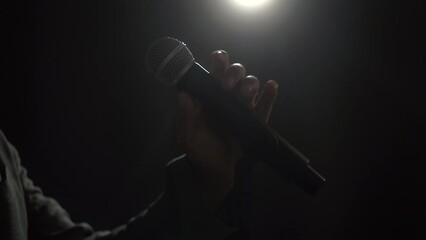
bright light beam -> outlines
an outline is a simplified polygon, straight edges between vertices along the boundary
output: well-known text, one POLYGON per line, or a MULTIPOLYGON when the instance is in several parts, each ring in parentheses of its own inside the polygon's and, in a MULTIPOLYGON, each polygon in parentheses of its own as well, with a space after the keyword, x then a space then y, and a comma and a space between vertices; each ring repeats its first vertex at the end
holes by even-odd
POLYGON ((239 4, 240 4, 247 7, 253 7, 261 5, 268 1, 269 0, 233 0, 236 2, 239 4))

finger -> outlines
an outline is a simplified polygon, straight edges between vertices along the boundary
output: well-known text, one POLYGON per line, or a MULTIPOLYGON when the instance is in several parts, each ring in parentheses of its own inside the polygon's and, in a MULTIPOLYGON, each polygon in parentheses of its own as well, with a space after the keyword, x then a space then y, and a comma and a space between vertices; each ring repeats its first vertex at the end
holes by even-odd
POLYGON ((212 64, 210 72, 213 76, 219 79, 222 79, 225 74, 226 71, 229 66, 229 55, 226 51, 222 50, 217 50, 213 52, 212 51, 211 56, 212 64))
POLYGON ((238 89, 238 93, 241 98, 253 107, 254 107, 255 103, 255 98, 257 95, 259 91, 259 82, 258 78, 252 75, 249 75, 242 79, 240 83, 240 88, 238 89))
POLYGON ((273 80, 270 80, 264 85, 263 90, 255 106, 255 111, 261 118, 265 120, 265 122, 268 122, 269 118, 272 108, 277 96, 278 90, 278 86, 277 82, 273 80))
POLYGON ((238 82, 240 80, 244 78, 246 74, 246 70, 244 66, 242 64, 238 63, 233 63, 235 64, 230 65, 226 71, 221 83, 223 88, 226 90, 231 90, 238 82))

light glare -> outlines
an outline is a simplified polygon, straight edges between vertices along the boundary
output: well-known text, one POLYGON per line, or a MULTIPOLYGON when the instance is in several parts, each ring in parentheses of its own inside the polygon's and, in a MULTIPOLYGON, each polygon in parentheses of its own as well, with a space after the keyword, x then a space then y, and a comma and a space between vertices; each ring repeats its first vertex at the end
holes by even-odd
POLYGON ((234 0, 238 3, 245 6, 250 7, 257 6, 266 2, 268 0, 234 0))

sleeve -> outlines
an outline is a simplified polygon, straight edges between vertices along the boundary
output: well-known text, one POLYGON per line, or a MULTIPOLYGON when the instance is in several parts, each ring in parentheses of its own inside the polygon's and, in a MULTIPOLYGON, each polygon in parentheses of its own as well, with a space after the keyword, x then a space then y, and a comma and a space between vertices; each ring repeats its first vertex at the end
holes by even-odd
POLYGON ((30 239, 37 239, 42 238, 55 239, 59 236, 68 236, 63 239, 79 239, 90 234, 94 230, 86 223, 74 223, 68 214, 55 199, 45 196, 40 188, 34 185, 31 179, 27 176, 25 168, 21 167, 21 177, 25 195, 27 208, 29 232, 30 239))
POLYGON ((45 196, 42 190, 37 186, 33 182, 27 175, 27 170, 21 165, 19 156, 15 148, 10 143, 9 145, 12 155, 15 160, 19 174, 25 198, 28 222, 29 239, 53 239, 57 236, 61 235, 66 236, 70 236, 64 239, 72 239, 81 238, 89 234, 94 230, 86 223, 81 223, 77 224, 72 221, 69 215, 55 199, 45 196))
POLYGON ((28 177, 26 169, 21 165, 18 153, 12 145, 7 142, 10 151, 20 178, 25 197, 28 220, 28 231, 30 240, 44 239, 51 240, 129 240, 177 239, 196 240, 202 239, 209 240, 217 240, 224 239, 237 230, 228 226, 204 205, 190 165, 185 155, 177 158, 168 163, 166 170, 165 190, 148 208, 132 218, 126 223, 111 230, 105 231, 95 231, 86 223, 74 223, 67 212, 60 205, 57 201, 52 198, 45 196, 41 189, 35 185, 32 180, 28 177))
POLYGON ((27 233, 30 240, 39 239, 49 239, 62 233, 68 236, 79 236, 82 238, 92 232, 91 227, 86 223, 77 224, 72 221, 66 211, 55 200, 44 195, 41 189, 34 185, 33 181, 28 177, 26 169, 22 166, 18 152, 12 144, 7 139, 0 129, 0 150, 1 159, 0 163, 4 162, 4 166, 0 170, 1 179, 9 177, 8 181, 8 190, 3 197, 8 200, 4 204, 6 220, 11 222, 13 233, 10 239, 15 239, 18 235, 26 239, 27 233), (20 227, 19 233, 15 230, 20 227), (6 176, 6 168, 8 171, 8 176, 6 176))

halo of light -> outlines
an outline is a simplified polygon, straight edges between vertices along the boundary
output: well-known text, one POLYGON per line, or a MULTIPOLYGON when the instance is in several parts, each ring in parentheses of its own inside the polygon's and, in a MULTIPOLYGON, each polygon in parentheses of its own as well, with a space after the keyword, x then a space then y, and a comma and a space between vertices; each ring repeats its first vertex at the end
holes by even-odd
POLYGON ((266 0, 233 0, 236 2, 240 4, 248 7, 252 7, 260 5, 268 1, 266 0))

